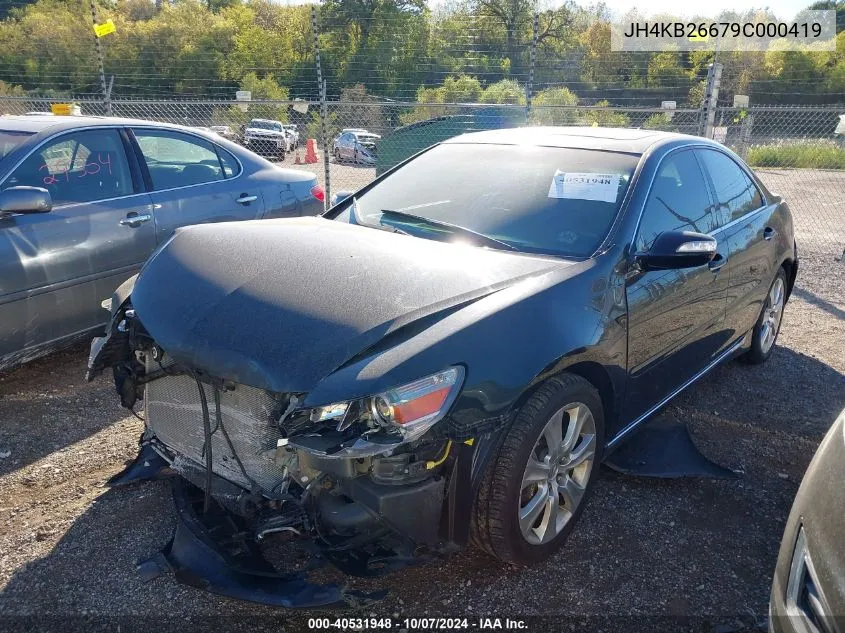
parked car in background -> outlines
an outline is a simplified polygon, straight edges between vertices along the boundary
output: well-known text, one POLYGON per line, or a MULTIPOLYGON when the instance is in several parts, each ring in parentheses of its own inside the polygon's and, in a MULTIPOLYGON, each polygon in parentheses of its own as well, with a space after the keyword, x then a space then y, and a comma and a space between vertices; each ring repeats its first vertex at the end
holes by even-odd
POLYGON ((210 130, 220 136, 230 141, 239 141, 239 135, 228 125, 210 125, 210 130))
POLYGON ((290 149, 295 149, 299 147, 300 141, 300 136, 297 124, 284 124, 283 128, 285 132, 289 137, 289 143, 290 149))
POLYGON ((333 141, 332 152, 334 157, 337 162, 348 160, 361 164, 374 165, 377 157, 377 142, 382 136, 363 130, 345 130, 333 141))
POLYGON ((291 151, 291 136, 285 132, 282 122, 274 120, 258 119, 252 119, 244 130, 243 145, 263 156, 268 156, 283 160, 287 151, 291 151))
POLYGON ((30 359, 98 330, 108 316, 99 304, 136 271, 156 247, 166 241, 178 227, 202 223, 318 214, 323 211, 322 191, 312 173, 283 169, 214 134, 172 125, 123 119, 51 116, 0 116, 0 370, 30 359))
POLYGON ((771 594, 769 628, 772 633, 842 633, 845 628, 845 520, 845 416, 844 410, 834 423, 820 445, 803 478, 786 524, 775 571, 771 594))
MULTIPOLYGON (((92 344, 90 376, 112 365, 122 404, 130 409, 143 398, 146 428, 136 474, 155 461, 184 479, 179 534, 206 530, 191 508, 218 508, 202 514, 217 525, 222 513, 250 543, 274 533, 304 541, 342 569, 368 575, 455 550, 471 538, 502 561, 525 565, 546 559, 562 546, 588 500, 603 458, 660 408, 719 364, 734 358, 761 364, 771 356, 798 265, 791 213, 782 198, 769 192, 740 159, 720 144, 700 138, 656 131, 594 128, 526 128, 466 134, 432 147, 340 202, 322 217, 195 227, 180 232, 115 296, 110 334, 92 344)), ((194 585, 243 598, 301 607, 346 601, 343 593, 289 584, 270 597, 264 577, 221 585, 231 575, 202 567, 179 538, 162 555, 194 585)), ((194 537, 206 548, 212 541, 208 534, 194 537)))

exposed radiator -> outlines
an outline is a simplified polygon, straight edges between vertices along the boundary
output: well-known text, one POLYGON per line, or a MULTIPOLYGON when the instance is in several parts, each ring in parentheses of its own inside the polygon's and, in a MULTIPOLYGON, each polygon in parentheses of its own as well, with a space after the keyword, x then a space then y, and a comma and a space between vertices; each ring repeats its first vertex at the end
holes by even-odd
MULTIPOLYGON (((283 436, 270 420, 276 402, 266 391, 238 384, 233 391, 220 390, 220 405, 222 424, 247 474, 266 492, 273 492, 283 481, 282 470, 274 460, 277 442, 283 436)), ((191 376, 175 375, 156 379, 146 385, 145 403, 147 424, 167 447, 202 466, 206 463, 203 449, 205 442, 202 410, 198 384, 191 376)), ((244 476, 222 431, 218 426, 215 411, 214 388, 202 382, 208 404, 211 431, 212 469, 214 473, 247 489, 252 488, 249 480, 244 476)))

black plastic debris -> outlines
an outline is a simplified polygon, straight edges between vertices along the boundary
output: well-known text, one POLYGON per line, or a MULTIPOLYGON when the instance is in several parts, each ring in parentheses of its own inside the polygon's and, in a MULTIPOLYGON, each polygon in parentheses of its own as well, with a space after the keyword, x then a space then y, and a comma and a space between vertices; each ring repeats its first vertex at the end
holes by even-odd
POLYGON ((335 584, 319 585, 308 582, 306 571, 280 573, 264 558, 255 542, 234 516, 218 506, 211 512, 200 514, 196 509, 202 506, 203 492, 177 476, 172 482, 174 499, 178 515, 176 527, 171 541, 156 555, 139 563, 138 570, 144 580, 148 581, 166 573, 172 573, 178 582, 214 593, 252 602, 288 608, 356 608, 368 606, 384 598, 386 591, 368 593, 350 590, 335 584))
POLYGON ((604 464, 613 470, 623 474, 646 477, 669 478, 695 477, 721 479, 734 479, 740 477, 737 473, 714 462, 701 453, 693 441, 686 424, 667 416, 659 416, 645 424, 604 460, 604 464))

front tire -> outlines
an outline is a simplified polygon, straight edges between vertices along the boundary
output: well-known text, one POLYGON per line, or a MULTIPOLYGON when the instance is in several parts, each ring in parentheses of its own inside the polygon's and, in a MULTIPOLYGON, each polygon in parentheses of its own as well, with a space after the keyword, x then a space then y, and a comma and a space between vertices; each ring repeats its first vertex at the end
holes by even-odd
POLYGON ((601 400, 597 391, 587 380, 572 374, 562 374, 543 383, 519 411, 482 483, 473 517, 473 539, 491 555, 505 562, 522 565, 532 564, 546 559, 560 549, 580 516, 598 473, 604 441, 604 421, 601 400))
POLYGON ((786 300, 787 285, 785 269, 781 266, 769 290, 758 320, 753 329, 750 349, 740 357, 741 361, 750 364, 760 364, 769 359, 773 352, 781 324, 786 300))

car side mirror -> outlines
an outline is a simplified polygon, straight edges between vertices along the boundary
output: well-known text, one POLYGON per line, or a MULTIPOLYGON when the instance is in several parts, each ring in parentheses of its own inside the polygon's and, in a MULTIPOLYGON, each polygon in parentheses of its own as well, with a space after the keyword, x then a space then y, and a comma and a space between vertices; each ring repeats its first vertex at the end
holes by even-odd
POLYGON ((707 264, 714 259, 717 249, 717 240, 712 236, 701 233, 686 231, 666 231, 659 234, 655 239, 651 247, 646 251, 637 253, 636 258, 643 270, 662 270, 692 268, 707 264))
POLYGON ((339 203, 348 198, 354 194, 354 192, 348 191, 339 191, 332 195, 331 200, 331 206, 334 206, 339 203))
POLYGON ((15 186, 0 191, 0 214, 5 213, 15 213, 24 214, 49 212, 52 208, 52 200, 49 191, 41 187, 21 186, 15 186))

